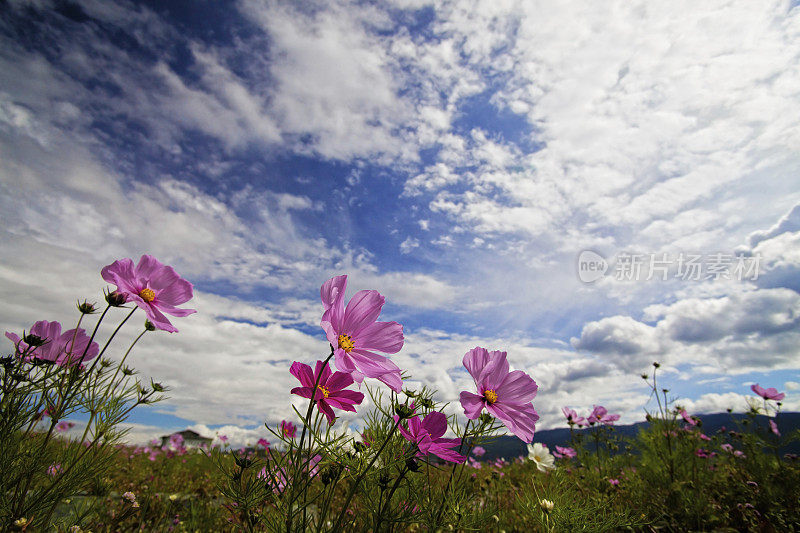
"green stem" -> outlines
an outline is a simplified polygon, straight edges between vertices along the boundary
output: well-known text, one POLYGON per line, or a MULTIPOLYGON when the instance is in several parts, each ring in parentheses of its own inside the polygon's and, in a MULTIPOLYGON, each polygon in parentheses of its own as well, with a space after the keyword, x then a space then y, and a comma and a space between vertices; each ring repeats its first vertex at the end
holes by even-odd
POLYGON ((332 531, 342 531, 341 527, 340 527, 353 496, 359 484, 370 470, 387 444, 391 440, 400 424, 403 419, 399 417, 398 418, 392 429, 386 439, 369 464, 356 479, 350 489, 347 497, 334 526, 332 531))
MULTIPOLYGON (((315 402, 316 393, 322 373, 321 371, 317 376, 312 390, 306 415, 303 421, 303 429, 301 433, 301 438, 298 445, 296 454, 292 454, 292 449, 289 450, 290 460, 295 466, 294 466, 292 479, 297 479, 300 467, 299 465, 302 454, 305 437, 307 429, 310 423, 311 416, 315 402)), ((296 494, 296 485, 293 481, 287 508, 286 529, 286 533, 291 533, 293 519, 292 506, 297 497, 296 494)), ((323 369, 334 355, 334 349, 331 344, 331 352, 325 360, 322 366, 323 369)))

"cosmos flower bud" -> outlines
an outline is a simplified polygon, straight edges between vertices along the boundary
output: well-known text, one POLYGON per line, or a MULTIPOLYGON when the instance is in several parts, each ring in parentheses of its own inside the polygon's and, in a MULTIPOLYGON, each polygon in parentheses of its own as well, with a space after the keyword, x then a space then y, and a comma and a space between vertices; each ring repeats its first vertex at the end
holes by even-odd
POLYGON ((23 341, 27 344, 32 347, 36 347, 44 345, 47 341, 47 339, 31 334, 23 335, 23 341))
POLYGON ((245 457, 235 457, 235 461, 237 466, 244 470, 245 469, 252 465, 252 460, 249 459, 245 457))
POLYGON ((483 413, 482 415, 481 413, 480 419, 482 423, 489 424, 493 422, 494 418, 495 417, 493 417, 487 413, 483 413))
POLYGON ((96 311, 94 304, 89 303, 85 299, 83 303, 79 302, 77 303, 77 307, 79 311, 83 314, 94 314, 96 311))
POLYGON ((660 367, 661 366, 660 363, 656 362, 653 362, 654 369, 655 367, 656 369, 660 367))
POLYGON ((145 320, 145 324, 144 326, 147 331, 153 331, 156 329, 155 325, 148 320, 145 320))
POLYGON ((121 307, 126 303, 127 299, 126 295, 118 291, 114 291, 110 292, 107 291, 105 294, 105 299, 108 304, 113 307, 121 307))
POLYGON ((411 458, 406 459, 406 466, 410 471, 417 472, 419 471, 419 465, 415 458, 411 457, 411 458))
POLYGON ((386 490, 387 487, 391 480, 391 478, 388 474, 384 473, 379 478, 378 483, 381 490, 386 490))
POLYGON ((409 418, 414 415, 414 410, 407 406, 402 404, 395 405, 395 412, 401 419, 405 419, 409 418))

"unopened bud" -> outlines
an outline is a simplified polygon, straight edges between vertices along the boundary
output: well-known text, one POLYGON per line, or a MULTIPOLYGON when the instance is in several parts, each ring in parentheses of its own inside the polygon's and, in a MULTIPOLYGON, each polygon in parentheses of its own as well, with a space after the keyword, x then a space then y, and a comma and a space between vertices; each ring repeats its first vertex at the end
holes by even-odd
POLYGON ((419 404, 423 407, 429 409, 433 409, 434 405, 433 401, 427 398, 424 398, 419 400, 419 404))
POLYGON ((145 320, 145 324, 144 326, 147 331, 155 331, 156 329, 155 325, 150 322, 149 320, 145 320))
POLYGON ((133 375, 135 373, 132 369, 127 366, 126 366, 122 369, 122 373, 127 376, 133 375))
POLYGON ((379 478, 378 483, 381 490, 386 490, 387 487, 391 480, 391 478, 388 474, 384 473, 379 478))
POLYGON ((542 511, 548 514, 552 511, 554 507, 554 503, 551 501, 547 499, 543 499, 541 500, 540 501, 540 505, 542 509, 542 511))
POLYGON ((417 472, 419 471, 419 465, 415 458, 411 457, 411 458, 406 459, 406 466, 410 471, 417 472))
POLYGON ((661 366, 660 363, 656 362, 653 362, 654 369, 655 367, 656 369, 660 367, 661 366))
POLYGON ((405 419, 409 418, 414 415, 414 410, 408 406, 403 404, 399 404, 395 406, 395 412, 400 419, 405 419))
POLYGON ((77 307, 79 311, 83 314, 94 314, 96 311, 94 304, 88 303, 85 299, 83 303, 78 302, 77 307))
POLYGON ((126 295, 117 291, 111 292, 105 292, 105 299, 108 304, 113 307, 120 307, 126 303, 127 299, 126 295))
POLYGON ((649 378, 648 374, 644 373, 640 375, 643 380, 648 380, 649 378))
POLYGON ((481 413, 480 419, 482 423, 487 424, 491 423, 495 420, 492 416, 487 413, 483 413, 482 415, 481 413))
POLYGON ((23 335, 23 341, 27 344, 32 347, 37 347, 42 345, 46 343, 47 339, 32 334, 23 335))

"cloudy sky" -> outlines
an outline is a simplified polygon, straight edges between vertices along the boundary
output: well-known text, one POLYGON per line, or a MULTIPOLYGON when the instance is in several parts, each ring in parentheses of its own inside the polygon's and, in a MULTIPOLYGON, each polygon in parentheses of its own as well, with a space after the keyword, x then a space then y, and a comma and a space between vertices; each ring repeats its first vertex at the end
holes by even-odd
POLYGON ((136 2, 13 0, 0 6, 0 331, 20 331, 41 319, 75 323, 75 299, 102 300, 100 268, 119 258, 152 254, 194 283, 197 314, 173 322, 181 332, 148 334, 132 355, 137 370, 171 385, 170 400, 135 413, 132 437, 139 440, 188 427, 250 441, 292 411, 290 361, 312 362, 328 353, 320 320, 319 286, 332 275, 349 274, 349 290, 377 289, 388 298, 381 318, 403 322, 407 343, 394 360, 414 376, 408 387, 430 386, 447 402, 472 385, 460 359, 473 346, 507 350, 512 366, 529 372, 539 384, 540 429, 562 426, 561 405, 585 410, 602 403, 629 422, 642 419, 649 392, 639 376, 659 360, 667 387, 694 413, 741 409, 754 381, 788 391, 786 409, 800 409, 800 19, 800 7, 781 1, 646 2, 426 1, 349 2, 211 1, 136 2), (581 281, 579 255, 588 249, 604 260, 599 280, 581 281))

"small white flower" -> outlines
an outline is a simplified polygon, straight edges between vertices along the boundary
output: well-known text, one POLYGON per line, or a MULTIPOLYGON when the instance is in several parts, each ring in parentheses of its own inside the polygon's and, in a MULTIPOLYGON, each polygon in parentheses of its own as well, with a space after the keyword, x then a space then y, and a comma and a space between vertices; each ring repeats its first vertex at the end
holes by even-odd
POLYGON ((540 505, 543 511, 548 514, 552 511, 554 507, 554 503, 551 501, 547 499, 544 499, 540 500, 540 505))
POLYGON ((555 468, 555 457, 540 443, 536 443, 532 445, 528 444, 527 446, 528 450, 528 458, 536 464, 538 470, 544 472, 555 468))

